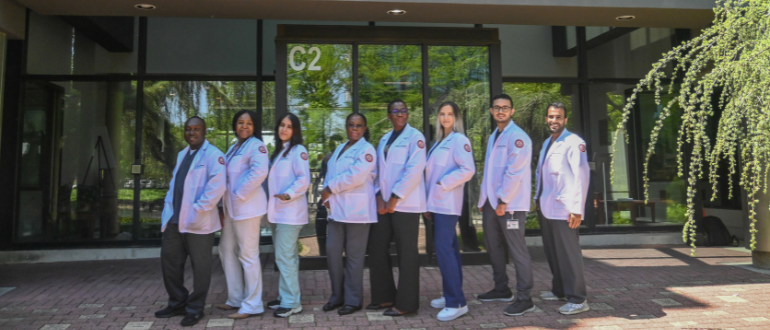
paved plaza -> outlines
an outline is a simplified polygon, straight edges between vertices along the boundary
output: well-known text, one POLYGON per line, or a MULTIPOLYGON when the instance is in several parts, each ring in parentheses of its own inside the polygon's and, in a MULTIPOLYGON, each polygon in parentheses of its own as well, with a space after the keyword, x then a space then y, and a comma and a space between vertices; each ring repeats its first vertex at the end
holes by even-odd
MULTIPOLYGON (((502 312, 508 303, 481 303, 474 295, 492 289, 491 267, 487 266, 464 266, 464 287, 470 310, 469 314, 451 322, 439 322, 435 318, 438 311, 429 307, 429 300, 441 295, 441 277, 438 268, 426 267, 421 270, 420 310, 417 314, 398 318, 385 317, 379 313, 363 311, 342 317, 333 312, 326 313, 320 310, 330 293, 327 271, 301 271, 301 280, 304 311, 287 319, 277 319, 270 314, 234 321, 226 318, 227 312, 211 308, 212 304, 223 303, 226 299, 226 287, 220 261, 216 260, 205 319, 191 329, 434 329, 593 329, 600 330, 623 329, 770 329, 770 276, 744 269, 751 259, 748 251, 737 248, 699 248, 696 257, 691 257, 685 245, 671 246, 651 246, 583 248, 591 312, 571 316, 560 315, 557 310, 561 303, 535 300, 538 310, 519 317, 506 317, 502 312)), ((181 318, 157 319, 152 313, 164 307, 166 296, 161 280, 159 259, 8 265, 0 266, 0 329, 115 329, 178 329, 181 318)), ((541 248, 531 247, 536 282, 533 297, 548 289, 551 277, 541 248)), ((278 275, 269 264, 264 270, 265 300, 272 300, 277 294, 278 275)), ((364 303, 370 303, 368 293, 364 303)), ((511 264, 509 274, 515 271, 511 264)))

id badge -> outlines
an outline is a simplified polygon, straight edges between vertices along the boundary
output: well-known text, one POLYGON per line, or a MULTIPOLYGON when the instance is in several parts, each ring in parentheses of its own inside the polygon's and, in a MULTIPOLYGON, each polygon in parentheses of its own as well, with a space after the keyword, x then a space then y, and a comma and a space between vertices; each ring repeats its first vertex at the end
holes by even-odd
POLYGON ((507 221, 507 229, 512 230, 518 230, 519 228, 519 222, 518 220, 513 218, 513 213, 511 213, 510 217, 507 221))

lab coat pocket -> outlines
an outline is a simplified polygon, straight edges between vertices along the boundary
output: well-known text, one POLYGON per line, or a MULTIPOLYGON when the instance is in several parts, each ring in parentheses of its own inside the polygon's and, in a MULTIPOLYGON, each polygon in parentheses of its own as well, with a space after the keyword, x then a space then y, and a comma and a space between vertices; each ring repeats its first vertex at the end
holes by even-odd
POLYGON ((369 203, 367 203, 367 195, 362 193, 348 193, 341 196, 337 196, 338 201, 338 205, 340 208, 344 208, 344 215, 345 219, 336 219, 339 220, 350 220, 364 218, 368 217, 368 209, 369 203))
POLYGON ((442 208, 450 210, 454 208, 454 195, 452 190, 447 190, 443 188, 443 187, 439 185, 435 185, 435 186, 432 190, 432 194, 431 198, 432 200, 432 204, 439 206, 442 208))
POLYGON ((562 167, 562 162, 563 158, 561 154, 559 153, 554 153, 549 156, 548 157, 547 162, 547 166, 548 172, 555 174, 559 173, 562 167))
POLYGON ((406 162, 407 156, 407 151, 408 151, 406 147, 391 147, 388 153, 387 160, 389 160, 393 163, 398 164, 403 164, 406 162))
POLYGON ((433 157, 435 157, 434 161, 434 165, 439 166, 445 166, 450 154, 449 149, 441 149, 434 151, 433 157))
POLYGON ((276 169, 276 175, 280 177, 287 177, 290 175, 292 167, 290 162, 280 162, 276 164, 275 163, 276 169))

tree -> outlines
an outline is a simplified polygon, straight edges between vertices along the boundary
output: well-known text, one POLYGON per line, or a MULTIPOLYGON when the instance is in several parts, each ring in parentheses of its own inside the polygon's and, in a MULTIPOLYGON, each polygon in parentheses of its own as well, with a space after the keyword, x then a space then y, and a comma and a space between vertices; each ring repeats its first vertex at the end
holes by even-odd
MULTIPOLYGON (((695 247, 694 199, 696 182, 707 176, 713 188, 712 200, 716 198, 720 166, 727 165, 730 174, 739 173, 740 185, 747 193, 751 228, 751 249, 756 248, 756 210, 759 195, 767 192, 767 181, 770 157, 770 127, 768 107, 770 103, 770 36, 770 0, 719 0, 714 10, 715 18, 712 25, 702 30, 700 35, 676 47, 664 55, 634 89, 624 108, 617 132, 624 132, 631 111, 639 94, 646 90, 654 91, 656 104, 663 106, 652 131, 644 166, 645 200, 649 197, 648 190, 649 161, 655 152, 656 141, 663 132, 667 119, 678 106, 681 117, 678 134, 678 174, 681 178, 687 170, 686 216, 687 220, 683 232, 683 239, 690 238, 693 254, 695 247), (710 136, 709 132, 716 125, 716 134, 710 136), (663 93, 676 96, 665 99, 663 93)), ((613 144, 614 149, 621 135, 616 133, 613 144)), ((730 197, 734 193, 730 184, 730 197)))

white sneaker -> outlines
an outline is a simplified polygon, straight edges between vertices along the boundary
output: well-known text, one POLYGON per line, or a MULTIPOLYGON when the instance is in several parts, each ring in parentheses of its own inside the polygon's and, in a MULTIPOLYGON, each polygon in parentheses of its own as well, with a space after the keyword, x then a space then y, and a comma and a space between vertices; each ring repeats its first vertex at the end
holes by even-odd
POLYGON ((559 308, 559 313, 566 315, 571 315, 580 313, 585 312, 590 310, 587 300, 582 303, 578 304, 572 303, 568 303, 559 308))
POLYGON ((558 297, 554 295, 552 291, 547 291, 549 292, 542 293, 539 297, 543 300, 552 301, 562 300, 560 301, 567 301, 567 298, 565 297, 558 297))
POLYGON ((284 308, 282 307, 275 310, 273 314, 276 317, 282 318, 286 318, 292 315, 292 314, 301 313, 303 309, 302 306, 300 306, 296 308, 284 308))
POLYGON ((432 308, 441 309, 445 307, 446 301, 444 297, 442 295, 442 297, 435 299, 432 300, 430 304, 432 308))
POLYGON ((440 321, 450 321, 458 318, 468 313, 468 309, 467 305, 459 308, 445 308, 437 314, 437 319, 440 321))

